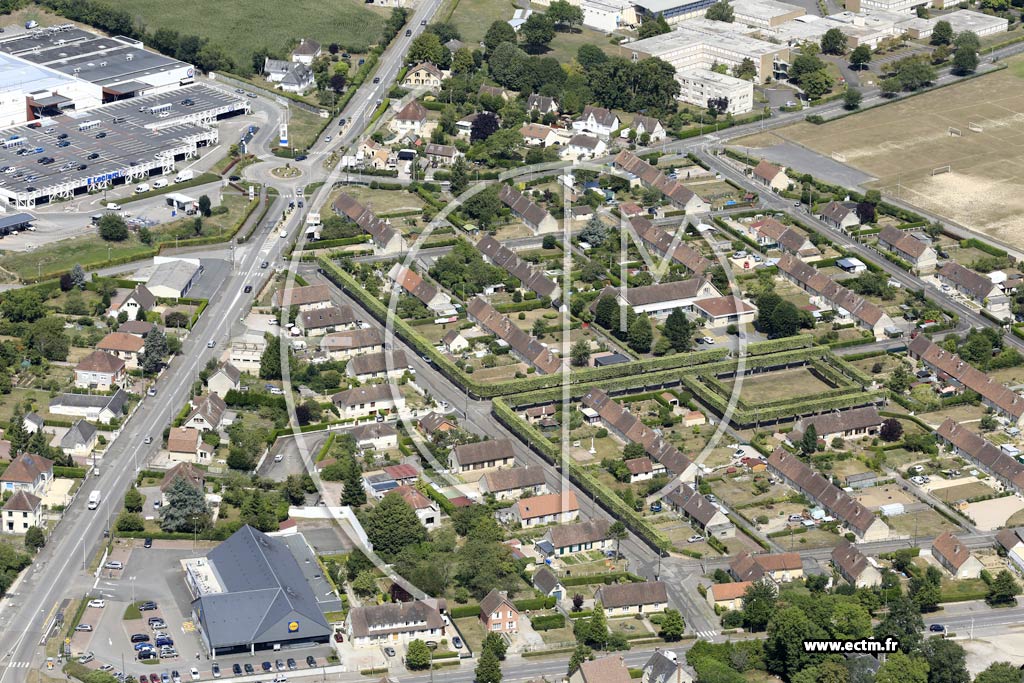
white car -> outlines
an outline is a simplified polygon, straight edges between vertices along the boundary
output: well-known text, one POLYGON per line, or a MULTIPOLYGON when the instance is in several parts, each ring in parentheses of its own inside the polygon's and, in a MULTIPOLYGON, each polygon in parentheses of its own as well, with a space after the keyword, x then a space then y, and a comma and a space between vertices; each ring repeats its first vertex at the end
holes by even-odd
POLYGON ((93 599, 88 602, 87 606, 90 608, 105 608, 105 601, 101 599, 93 599))
POLYGON ((195 667, 191 667, 190 672, 191 677, 193 681, 196 681, 200 679, 200 675, 199 670, 195 667))
POLYGON ((707 336, 702 338, 702 342, 705 344, 709 345, 713 345, 716 341, 712 338, 707 336))
POLYGON ((284 455, 279 453, 280 454, 278 454, 274 456, 274 461, 275 463, 279 463, 283 461, 284 457, 284 455))
POLYGON ((690 537, 689 536, 688 541, 689 543, 693 543, 698 542, 704 540, 704 537, 700 535, 694 535, 690 537))
POLYGON ((124 568, 123 562, 119 561, 107 561, 104 566, 105 569, 112 569, 119 570, 124 568))

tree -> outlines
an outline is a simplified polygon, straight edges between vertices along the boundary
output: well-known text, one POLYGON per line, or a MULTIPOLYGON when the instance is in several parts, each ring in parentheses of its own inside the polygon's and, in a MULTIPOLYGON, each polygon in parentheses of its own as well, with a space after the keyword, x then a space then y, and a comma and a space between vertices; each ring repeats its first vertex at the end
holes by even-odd
POLYGON ((169 351, 167 339, 163 331, 160 328, 156 327, 147 335, 140 361, 140 366, 144 373, 149 374, 153 374, 159 371, 162 366, 164 359, 169 355, 169 351))
POLYGON ((764 647, 765 663, 768 671, 788 680, 797 672, 809 666, 815 662, 817 655, 804 650, 803 641, 821 639, 826 636, 822 629, 809 619, 801 608, 790 606, 776 613, 769 623, 767 629, 767 637, 764 647))
POLYGON ((474 674, 475 683, 500 683, 502 679, 502 675, 500 662, 497 656, 493 651, 488 649, 483 651, 476 667, 474 674))
POLYGON ((925 86, 936 78, 935 68, 929 63, 928 58, 921 55, 901 59, 895 65, 897 77, 903 89, 913 91, 925 86))
POLYGON ((584 241, 594 247, 599 247, 605 242, 608 236, 608 227, 597 215, 593 215, 586 223, 584 227, 579 234, 580 241, 584 241))
POLYGON ((619 306, 615 297, 610 295, 599 298, 595 309, 595 322, 602 327, 609 330, 615 330, 619 328, 620 319, 619 314, 619 306))
POLYGON ((357 575, 350 583, 353 590, 356 594, 365 597, 373 596, 378 590, 376 575, 373 570, 364 570, 357 575))
POLYGON ((675 642, 681 639, 685 629, 685 623, 683 617, 677 610, 669 608, 665 610, 661 624, 659 635, 667 642, 675 642))
POLYGON ((198 198, 198 210, 201 215, 208 218, 212 213, 212 206, 210 198, 205 193, 198 198))
POLYGON ((463 156, 458 156, 450 169, 450 191, 452 195, 457 197, 463 193, 467 187, 469 182, 469 177, 467 165, 463 156))
POLYGON ((807 74, 825 69, 825 63, 817 56, 817 46, 812 43, 808 43, 803 46, 799 55, 794 58, 790 66, 788 76, 793 80, 799 83, 803 77, 807 74))
POLYGON ((591 72, 597 67, 608 61, 608 55, 599 47, 590 43, 585 43, 577 49, 576 60, 585 72, 591 72))
POLYGON ((746 591, 743 596, 742 605, 743 621, 744 627, 751 631, 763 631, 775 614, 778 596, 775 586, 769 581, 763 579, 754 582, 746 591))
POLYGON ((101 238, 106 241, 123 241, 129 238, 129 232, 127 226, 121 217, 112 213, 106 213, 100 219, 98 223, 98 231, 101 238))
POLYGON ((880 639, 891 637, 896 639, 899 643, 900 650, 905 653, 915 652, 919 650, 922 642, 922 633, 924 629, 924 624, 918 609, 908 597, 901 597, 889 603, 889 611, 875 628, 875 636, 880 639))
POLYGON ((730 23, 734 22, 734 11, 728 0, 719 0, 707 9, 705 16, 708 20, 720 21, 730 23))
POLYGON ((611 524, 608 532, 609 538, 615 540, 616 546, 616 560, 620 557, 619 549, 621 541, 628 537, 628 532, 626 527, 621 520, 617 520, 611 524))
POLYGON ((799 442, 800 451, 805 455, 810 455, 816 452, 818 447, 818 437, 815 425, 813 423, 808 425, 799 442))
POLYGON ((405 662, 408 669, 412 671, 425 670, 430 666, 431 658, 431 652, 425 642, 419 639, 413 639, 408 646, 405 662))
POLYGON ((145 522, 140 514, 123 511, 118 516, 115 525, 116 531, 127 532, 132 532, 143 531, 145 528, 145 522))
POLYGON ((848 110, 855 110, 859 108, 862 100, 862 95, 860 91, 852 87, 848 87, 844 94, 844 107, 848 110))
POLYGON ((571 30, 576 25, 583 24, 583 12, 581 7, 573 5, 566 0, 552 0, 548 8, 547 13, 556 26, 560 26, 567 30, 571 30))
MULTIPOLYGON (((863 201, 857 203, 855 210, 859 220, 863 224, 871 223, 875 221, 876 217, 876 209, 875 205, 869 202, 863 201)), ((857 91, 849 88, 846 92, 846 98, 849 98, 851 92, 855 93, 856 97, 852 107, 846 108, 858 108, 861 100, 861 94, 857 91)))
POLYGON ((603 606, 599 601, 594 604, 593 614, 588 620, 577 620, 577 641, 593 648, 602 649, 608 641, 609 633, 607 621, 603 606))
POLYGON ((708 112, 713 118, 727 111, 729 106, 729 100, 726 96, 709 97, 706 104, 707 106, 708 112))
POLYGON ((640 39, 652 37, 670 32, 671 28, 664 16, 660 15, 652 18, 646 15, 644 17, 641 25, 638 31, 638 35, 640 39))
POLYGON ((27 336, 27 347, 46 360, 66 361, 70 348, 70 340, 64 329, 64 319, 57 317, 45 317, 31 323, 27 336))
POLYGON ((26 531, 24 541, 25 547, 32 551, 36 551, 44 546, 46 541, 45 536, 41 528, 37 526, 30 526, 26 531))
POLYGON ((644 315, 638 315, 629 327, 627 337, 629 347, 638 353, 647 353, 651 350, 651 346, 653 341, 653 332, 650 320, 645 313, 644 315))
POLYGON ((84 289, 86 285, 87 279, 86 274, 83 268, 80 264, 75 264, 70 272, 70 276, 73 286, 79 289, 84 289))
MULTIPOLYGON (((577 644, 569 660, 568 667, 568 675, 570 676, 577 671, 584 662, 592 659, 593 654, 591 648, 582 643, 577 644)), ((988 683, 997 683, 993 681, 988 683)))
POLYGON ((281 348, 279 336, 274 335, 269 338, 264 351, 261 356, 260 364, 259 377, 266 380, 281 379, 281 348))
POLYGON ((144 504, 144 499, 142 495, 134 485, 125 493, 124 500, 124 508, 130 512, 141 512, 144 504))
POLYGON ((911 577, 908 587, 908 595, 920 612, 930 612, 936 610, 941 599, 940 585, 941 581, 941 574, 935 566, 929 566, 926 572, 917 574, 911 577))
POLYGON ((897 441, 902 437, 903 431, 902 424, 895 418, 887 418, 882 423, 880 428, 879 435, 882 440, 890 443, 897 441))
POLYGON ((570 353, 571 365, 575 367, 586 367, 589 361, 590 355, 590 342, 586 339, 579 339, 572 345, 570 353))
POLYGON ((363 486, 362 472, 353 454, 346 454, 341 461, 344 472, 342 477, 343 485, 343 493, 340 501, 342 505, 358 508, 367 503, 366 491, 363 486))
POLYGON ((847 47, 847 36, 838 28, 831 28, 821 37, 821 51, 826 54, 835 55, 841 55, 845 54, 847 47))
POLYGON ((1021 679, 1021 672, 1017 666, 1007 662, 995 662, 984 670, 978 673, 974 680, 974 683, 1020 683, 1021 679))
POLYGON ((879 668, 875 679, 876 683, 927 683, 929 667, 927 662, 921 658, 907 655, 898 651, 887 656, 885 663, 879 668))
POLYGON ((988 592, 985 599, 990 606, 1011 606, 1016 604, 1015 597, 1021 593, 1021 587, 1013 576, 1008 570, 1004 569, 997 574, 988 587, 988 592))
POLYGON ((176 478, 166 493, 167 505, 162 507, 160 523, 161 530, 168 532, 192 532, 204 529, 210 523, 210 511, 205 499, 204 492, 182 477, 176 478))
POLYGON ((498 634, 490 631, 485 638, 482 644, 482 650, 489 650, 493 652, 500 661, 504 661, 507 653, 507 642, 498 634))
POLYGON ((812 99, 816 99, 823 96, 831 89, 834 82, 831 76, 824 69, 806 74, 800 79, 800 85, 808 96, 812 99))
POLYGON ((866 45, 859 45, 851 52, 850 59, 850 64, 856 69, 865 69, 870 62, 872 57, 871 49, 866 45))
POLYGON ((850 601, 836 602, 832 614, 830 628, 830 633, 833 638, 850 640, 867 638, 871 636, 871 615, 865 607, 858 603, 850 601))
POLYGON ((554 37, 554 23, 546 13, 532 12, 520 29, 520 34, 528 50, 535 53, 545 50, 554 37))
POLYGON ((470 138, 471 142, 477 142, 485 140, 498 131, 500 124, 497 115, 491 112, 482 112, 476 116, 471 127, 470 138))
POLYGON ((892 97, 900 91, 901 87, 899 79, 895 77, 883 78, 879 83, 880 89, 883 96, 888 97, 892 97))
POLYGON ((922 645, 922 655, 929 665, 928 678, 928 683, 970 683, 970 677, 966 667, 965 652, 962 646, 957 642, 942 638, 928 638, 922 645))
POLYGON ((980 39, 974 32, 968 31, 963 31, 958 33, 953 41, 953 45, 958 48, 962 47, 967 48, 975 52, 979 51, 981 47, 980 39))
POLYGON ((517 36, 515 31, 506 21, 500 20, 496 20, 491 24, 486 33, 483 40, 484 45, 488 54, 494 52, 497 47, 503 43, 510 43, 515 44, 517 40, 517 36))
POLYGON ((4 296, 0 298, 0 310, 9 322, 32 322, 44 316, 45 311, 40 293, 37 289, 17 289, 5 291, 4 296))
POLYGON ((406 58, 406 62, 412 64, 428 62, 437 66, 447 60, 448 51, 436 33, 430 31, 426 31, 415 38, 410 45, 406 58))
POLYGON ((757 76, 756 66, 753 60, 746 56, 739 64, 733 67, 733 76, 745 80, 752 80, 757 76))
POLYGON ((664 335, 669 341, 673 350, 677 352, 684 352, 690 350, 692 343, 692 339, 694 332, 694 325, 680 308, 675 308, 669 315, 666 320, 664 328, 664 335))
POLYGON ((956 48, 953 57, 953 72, 959 75, 964 75, 974 72, 977 68, 979 61, 976 50, 968 46, 960 46, 956 48))
POLYGON ((395 556, 404 548, 425 541, 427 535, 415 512, 401 496, 395 493, 389 493, 373 508, 366 515, 364 525, 367 535, 375 550, 384 557, 391 558, 395 556))

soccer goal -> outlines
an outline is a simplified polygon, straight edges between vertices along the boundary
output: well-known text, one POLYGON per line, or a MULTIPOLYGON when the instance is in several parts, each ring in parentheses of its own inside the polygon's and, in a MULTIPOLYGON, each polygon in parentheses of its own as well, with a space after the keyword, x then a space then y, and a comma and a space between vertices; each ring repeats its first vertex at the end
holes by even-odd
POLYGON ((935 168, 931 171, 931 175, 933 176, 937 175, 951 172, 951 165, 947 165, 941 167, 935 168))
POLYGON ((845 155, 841 153, 837 152, 831 152, 831 156, 834 160, 845 163, 847 160, 845 155))
POLYGON ((962 137, 962 133, 961 129, 956 128, 952 127, 948 127, 948 132, 950 136, 962 137))
POLYGON ((983 132, 983 128, 979 123, 969 122, 968 125, 969 130, 971 131, 980 133, 983 132))

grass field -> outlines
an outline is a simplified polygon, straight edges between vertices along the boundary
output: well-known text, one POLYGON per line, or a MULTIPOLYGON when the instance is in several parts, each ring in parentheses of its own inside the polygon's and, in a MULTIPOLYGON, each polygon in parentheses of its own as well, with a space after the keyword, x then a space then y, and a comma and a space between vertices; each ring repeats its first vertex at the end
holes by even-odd
POLYGON ((888 518, 888 524, 894 533, 933 537, 941 534, 946 531, 957 532, 960 528, 938 513, 929 508, 908 513, 888 518))
MULTIPOLYGON (((748 375, 743 378, 741 398, 752 405, 760 403, 767 403, 804 396, 811 396, 835 388, 819 379, 805 367, 748 375)), ((734 385, 732 379, 722 379, 723 383, 730 388, 734 385)))
POLYGON ((353 185, 344 187, 332 193, 328 201, 332 204, 339 194, 343 192, 353 197, 378 214, 423 209, 424 203, 420 197, 404 190, 383 190, 371 189, 361 186, 353 185))
POLYGON ((264 47, 284 57, 289 47, 302 38, 311 38, 326 46, 331 43, 337 43, 349 51, 362 52, 380 39, 385 14, 368 9, 359 0, 337 0, 327 3, 310 0, 296 0, 283 4, 267 0, 222 0, 218 2, 207 2, 203 0, 180 0, 170 3, 163 0, 122 0, 116 7, 131 14, 149 30, 168 28, 187 34, 195 34, 222 48, 239 65, 250 65, 253 52, 264 47))
POLYGON ((1024 181, 1024 57, 1010 60, 1008 69, 822 125, 803 123, 780 130, 777 135, 828 156, 834 152, 844 154, 848 164, 878 179, 868 185, 895 195, 899 184, 901 198, 1014 245, 1024 236, 1024 226, 1019 218, 1024 208, 1024 197, 1016 190, 1024 181), (932 175, 932 170, 949 165, 952 172, 932 175), (962 136, 950 135, 949 128, 961 130, 962 136), (969 124, 977 124, 981 131, 970 131, 969 124))

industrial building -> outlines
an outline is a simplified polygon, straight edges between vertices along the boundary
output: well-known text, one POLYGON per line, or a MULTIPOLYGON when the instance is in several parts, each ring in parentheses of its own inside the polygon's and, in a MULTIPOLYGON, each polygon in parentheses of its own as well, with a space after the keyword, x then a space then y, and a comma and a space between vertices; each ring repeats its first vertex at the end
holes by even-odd
POLYGON ((773 0, 736 0, 731 3, 734 11, 734 22, 757 28, 772 28, 802 16, 806 13, 803 7, 773 0))
POLYGON ((676 74, 681 87, 678 99, 691 104, 706 106, 710 98, 725 98, 729 101, 725 112, 737 115, 751 111, 753 107, 753 82, 718 73, 707 69, 693 68, 676 74))

